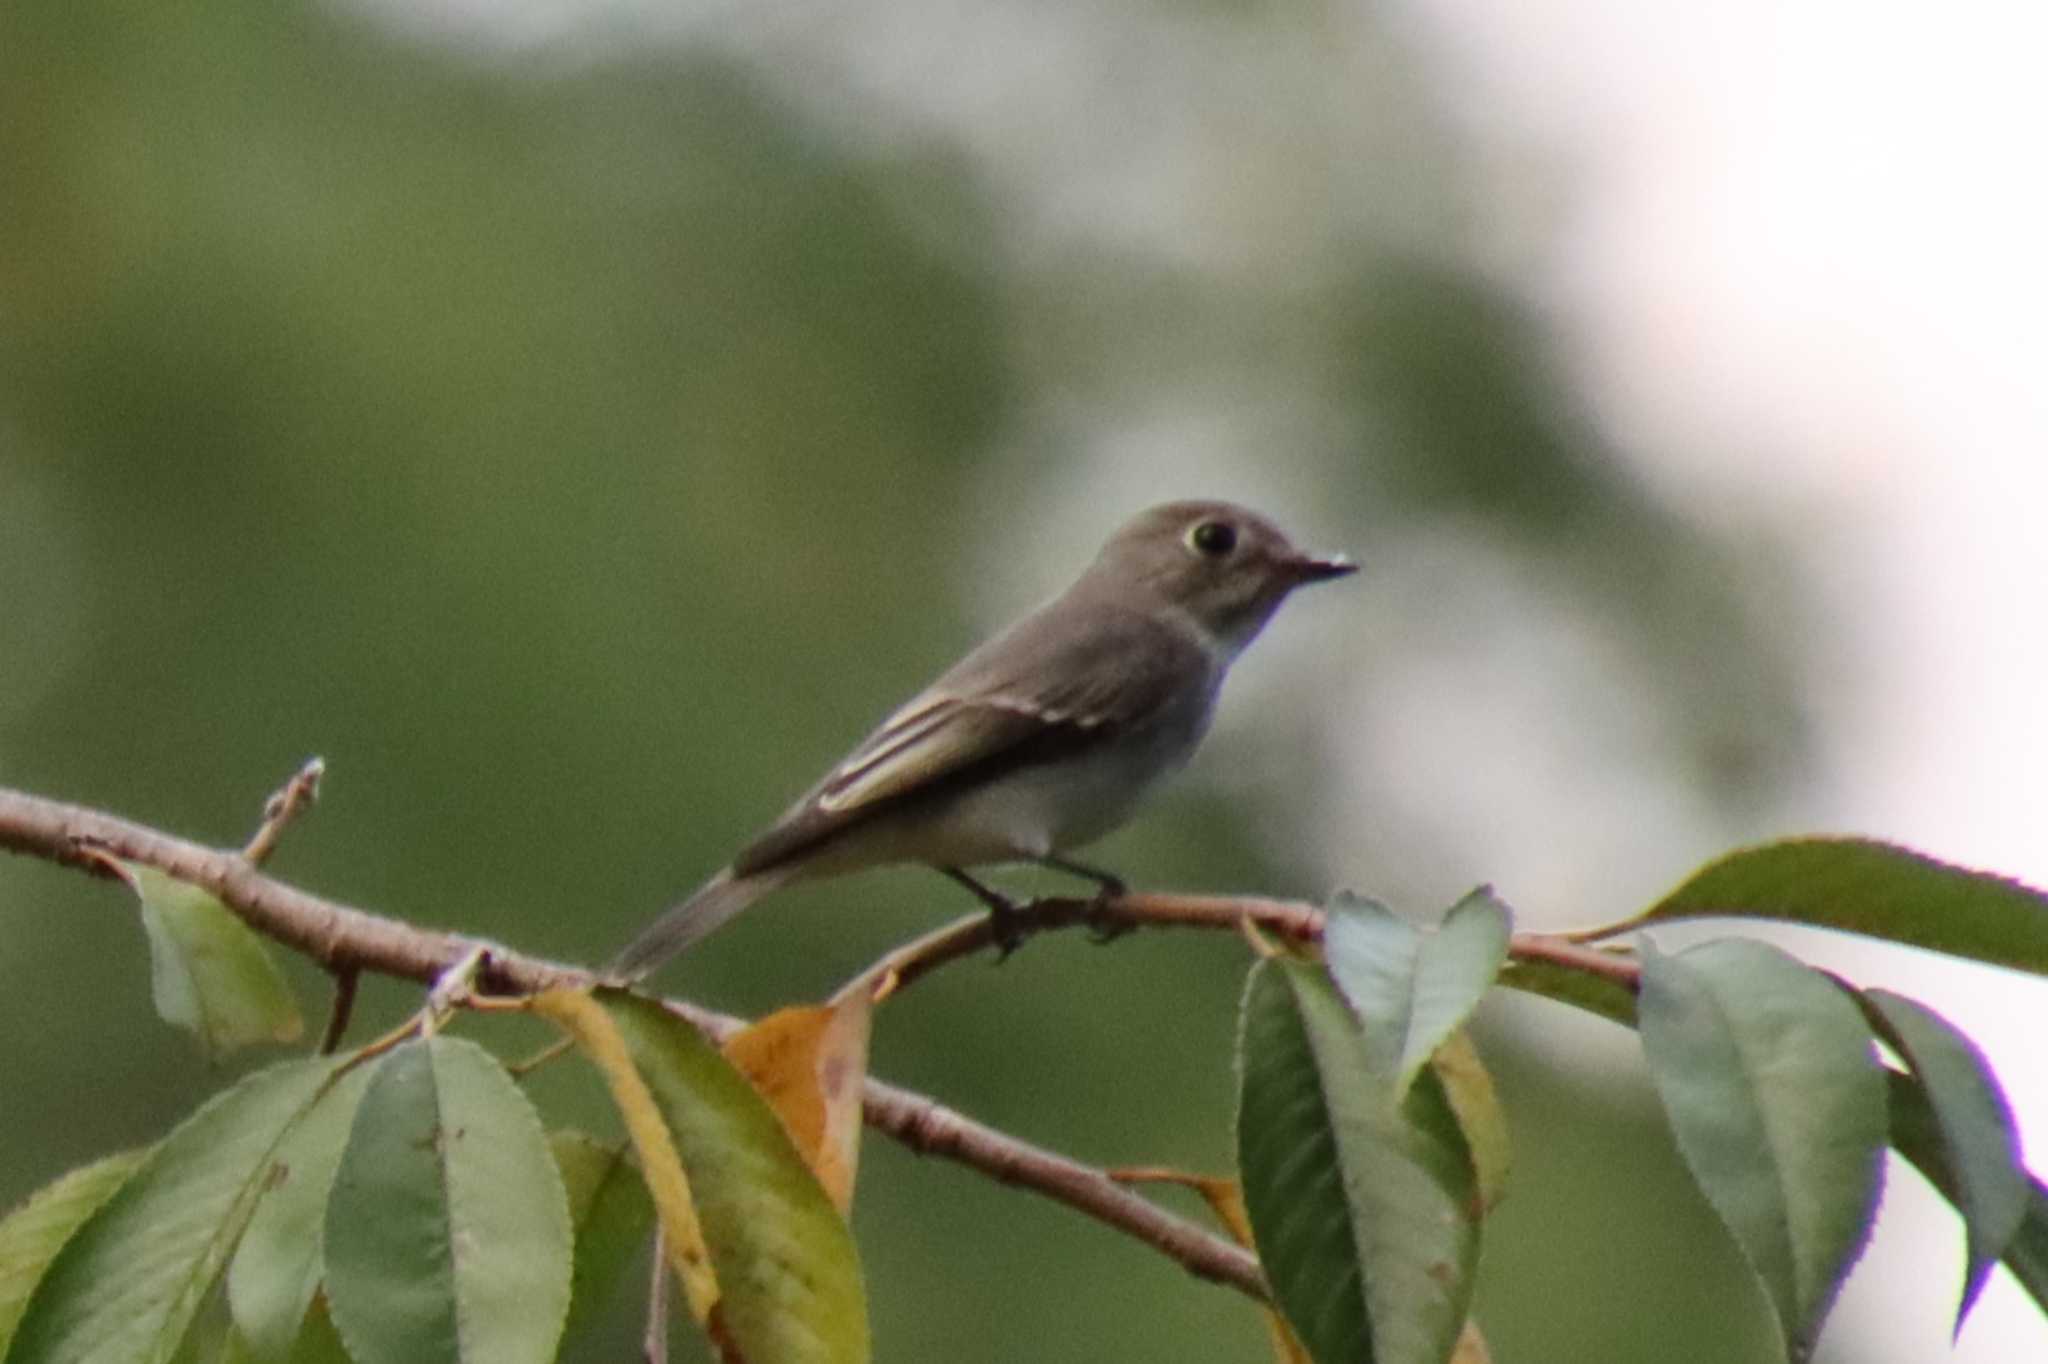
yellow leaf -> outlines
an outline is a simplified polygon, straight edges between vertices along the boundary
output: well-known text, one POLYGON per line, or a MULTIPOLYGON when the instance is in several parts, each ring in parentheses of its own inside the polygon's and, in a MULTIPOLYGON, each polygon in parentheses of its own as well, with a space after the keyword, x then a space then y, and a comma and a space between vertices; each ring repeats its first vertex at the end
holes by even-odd
POLYGON ((850 1207, 857 1167, 871 1012, 869 993, 860 990, 829 1005, 786 1008, 769 1015, 728 1039, 724 1052, 770 1104, 842 1216, 850 1207))
POLYGON ((1510 1162, 1510 1144, 1505 1121, 1491 1078, 1470 1038, 1462 1029, 1450 1035, 1430 1060, 1471 1153, 1481 1214, 1494 1208, 1505 1194, 1510 1162))
POLYGON ((632 1140, 659 1220, 666 1250, 696 1322, 709 1328, 720 1292, 680 1158, 655 1100, 631 1060, 613 1021, 587 989, 556 988, 532 997, 529 1007, 567 1032, 604 1077, 632 1140))

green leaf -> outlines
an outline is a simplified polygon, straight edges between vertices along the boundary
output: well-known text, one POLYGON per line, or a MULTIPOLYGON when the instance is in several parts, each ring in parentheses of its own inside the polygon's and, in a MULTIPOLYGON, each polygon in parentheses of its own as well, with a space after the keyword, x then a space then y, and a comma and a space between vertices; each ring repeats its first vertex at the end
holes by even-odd
POLYGON ((1470 1151, 1435 1071, 1423 1069, 1400 1106, 1390 1107, 1363 1029, 1322 972, 1303 963, 1271 961, 1253 968, 1240 1023, 1239 1171, 1259 1253, 1281 1310, 1318 1363, 1439 1364, 1451 1354, 1467 1319, 1478 1250, 1479 1193, 1470 1151))
POLYGON ((99 1209, 119 1188, 147 1155, 146 1149, 115 1154, 73 1170, 43 1188, 0 1221, 0 1360, 4 1357, 31 1294, 50 1263, 80 1225, 99 1209))
POLYGON ((324 1296, 316 1296, 308 1312, 299 1337, 292 1352, 290 1364, 354 1364, 331 1319, 324 1296))
MULTIPOLYGON (((1894 1147, 1960 1211, 1961 1202, 1955 1174, 1949 1163, 1946 1140, 1926 1087, 1913 1077, 1887 1069, 1891 1140, 1894 1147)), ((2029 1175, 2019 1209, 2020 1223, 2001 1256, 2015 1279, 2043 1311, 2048 1313, 2048 1187, 2029 1175)))
POLYGON ((379 1061, 359 1106, 330 1193, 324 1232, 325 1279, 330 1312, 352 1356, 361 1364, 544 1364, 553 1359, 569 1302, 571 1266, 570 1226, 562 1181, 533 1108, 494 1057, 471 1042, 441 1035, 400 1045, 379 1061))
POLYGON ((1922 1088, 1934 1119, 1941 1158, 1950 1178, 1950 1198, 1965 1223, 1967 1263, 1955 1325, 1958 1332, 1993 1267, 2017 1232, 2024 1215, 2029 1176, 2022 1163, 2018 1136, 2008 1104, 1988 1063, 1973 1042, 1941 1016, 1916 1001, 1885 990, 1871 989, 1860 993, 1870 1023, 1910 1069, 1910 1082, 1922 1088))
POLYGON ((2020 1228, 2003 1256, 2004 1263, 2042 1310, 2048 1313, 2048 1188, 2037 1178, 2030 1177, 2028 1195, 2020 1228))
POLYGON ((1652 1077, 1692 1174, 1761 1280, 1794 1358, 1805 1358, 1847 1273, 1867 1241, 1881 1186, 1887 1117, 1883 1069, 1874 1057, 1870 1034, 1854 1002, 1830 980, 1766 943, 1732 939, 1707 943, 1670 957, 1644 943, 1640 1030, 1652 1077))
POLYGON ((1510 928, 1508 913, 1485 887, 1474 891, 1449 910, 1435 932, 1423 933, 1375 902, 1341 895, 1329 907, 1324 943, 1330 974, 1365 1025, 1367 1044, 1376 1058, 1371 1072, 1389 1080, 1391 1097, 1397 1102, 1433 1053, 1466 1019, 1495 981, 1506 958, 1510 928))
POLYGON ((743 1358, 780 1364, 856 1364, 869 1358, 867 1315, 858 1257, 850 1231, 771 1108, 721 1053, 692 1028, 651 1001, 615 989, 597 992, 672 1133, 712 1258, 720 1293, 715 1315, 743 1358))
POLYGON ((1737 851, 1707 865, 1643 915, 1611 930, 1616 932, 1663 920, 1704 916, 1778 919, 1850 932, 2040 974, 2048 974, 2048 896, 2013 879, 1950 865, 1904 848, 1872 840, 1812 838, 1779 842, 1737 851))
POLYGON ((209 1059, 253 1043, 290 1043, 302 1036, 303 1020, 282 973, 263 940, 210 893, 145 866, 118 861, 123 876, 141 900, 141 917, 151 949, 153 1000, 162 1019, 192 1033, 209 1059))
POLYGON ((655 1220, 652 1202, 627 1143, 603 1142, 580 1132, 565 1131, 551 1134, 548 1142, 562 1174, 575 1241, 572 1296, 565 1336, 608 1304, 625 1269, 645 1242, 655 1220))
POLYGON ((1317 1362, 1373 1359, 1363 1280, 1365 1229, 1348 1197, 1335 1120, 1313 1046, 1286 977, 1293 965, 1268 961, 1253 967, 1242 1008, 1239 1045, 1240 1095, 1237 1128, 1239 1175, 1260 1258, 1278 1306, 1317 1362))
MULTIPOLYGON (((1970 1196, 1989 1223, 1981 1232, 1972 1229, 1972 1256, 1998 1243, 2000 1215, 2017 1221, 2016 1230, 2001 1253, 2004 1262, 2044 1311, 2048 1313, 2048 1189, 2019 1169, 2025 1195, 2017 1198, 1994 1191, 2003 1180, 1993 1158, 1985 1187, 1970 1196)), ((1947 1160, 1948 1144, 1923 1083, 1914 1077, 1887 1072, 1891 1143, 1943 1193, 1971 1226, 1947 1160)), ((1549 962, 1512 961, 1502 973, 1502 984, 1573 1005, 1629 1027, 1637 1026, 1635 995, 1608 980, 1549 962)), ((1957 1318, 1958 1328, 1974 1297, 1975 1272, 1966 1272, 1964 1301, 1957 1318)), ((1981 1141, 1993 1128, 1971 1122, 1981 1141)))
POLYGON ((329 1194, 357 1109, 377 1067, 363 1064, 345 1073, 305 1116, 278 1149, 271 1174, 227 1272, 226 1291, 231 1314, 252 1359, 271 1364, 289 1359, 322 1276, 321 1246, 329 1194))
POLYGON ((325 1089, 341 1064, 332 1058, 311 1058, 266 1068, 209 1101, 154 1149, 124 1185, 71 1237, 36 1287, 14 1339, 9 1359, 46 1364, 161 1364, 170 1359, 215 1284, 261 1193, 279 1144, 325 1089))

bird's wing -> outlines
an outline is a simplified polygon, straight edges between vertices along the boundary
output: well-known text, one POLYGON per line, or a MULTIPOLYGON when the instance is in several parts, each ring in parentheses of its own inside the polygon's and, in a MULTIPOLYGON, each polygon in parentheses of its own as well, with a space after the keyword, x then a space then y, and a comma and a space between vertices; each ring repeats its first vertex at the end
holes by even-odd
MULTIPOLYGON (((848 814, 917 789, 1003 752, 1050 727, 1066 723, 1065 717, 1018 698, 1002 695, 964 696, 935 689, 925 692, 890 717, 873 735, 834 769, 812 795, 816 808, 825 813, 848 814)), ((1095 726, 1091 718, 1077 718, 1072 724, 1083 730, 1095 726)))
POLYGON ((1172 628, 1136 614, 1077 637, 1046 629, 1043 614, 1027 617, 1010 631, 983 646, 894 713, 734 861, 739 875, 767 869, 903 798, 950 789, 955 783, 991 779, 1004 770, 1056 758, 1118 729, 1139 723, 1173 700, 1189 668, 1207 669, 1200 646, 1172 628), (1031 669, 1031 677, 1019 676, 1019 659, 1031 669))

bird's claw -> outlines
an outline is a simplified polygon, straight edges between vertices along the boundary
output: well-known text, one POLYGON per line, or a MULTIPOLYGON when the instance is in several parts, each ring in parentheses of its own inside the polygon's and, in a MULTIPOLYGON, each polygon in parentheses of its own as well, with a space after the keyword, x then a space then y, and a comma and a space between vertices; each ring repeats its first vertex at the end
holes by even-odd
POLYGON ((997 965, 1006 960, 1024 943, 1029 934, 1024 908, 1011 901, 998 897, 991 897, 987 903, 991 934, 997 950, 997 965))

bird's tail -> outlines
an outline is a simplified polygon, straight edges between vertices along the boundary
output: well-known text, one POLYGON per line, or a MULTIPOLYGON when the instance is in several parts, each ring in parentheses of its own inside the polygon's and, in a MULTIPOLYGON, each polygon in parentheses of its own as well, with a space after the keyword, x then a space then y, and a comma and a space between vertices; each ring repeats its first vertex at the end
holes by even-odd
POLYGON ((756 900, 773 890, 784 878, 771 873, 734 877, 729 867, 715 875, 686 900, 669 908, 615 957, 608 970, 615 979, 637 981, 750 906, 756 900))

